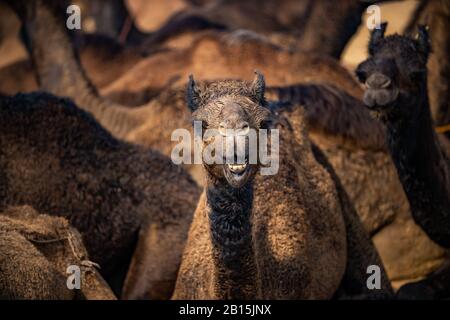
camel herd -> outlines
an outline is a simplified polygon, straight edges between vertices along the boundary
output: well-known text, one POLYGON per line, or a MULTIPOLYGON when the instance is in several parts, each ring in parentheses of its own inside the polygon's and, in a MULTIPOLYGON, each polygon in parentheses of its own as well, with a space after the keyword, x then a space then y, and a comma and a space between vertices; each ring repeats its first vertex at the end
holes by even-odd
MULTIPOLYGON (((67 2, 51 0, 6 0, 10 13, 18 16, 27 58, 0 68, 0 299, 440 299, 450 297, 450 162, 448 90, 448 30, 450 7, 447 1, 422 0, 403 35, 384 35, 389 27, 385 22, 371 32, 367 58, 351 71, 337 60, 358 26, 369 2, 345 0, 340 8, 334 8, 328 24, 321 17, 330 10, 330 2, 302 0, 259 1, 185 0, 187 7, 169 17, 155 32, 142 32, 130 19, 122 0, 101 2, 116 14, 113 20, 94 14, 97 25, 109 25, 109 36, 67 30, 65 21, 67 2), (174 164, 171 157, 176 142, 170 138, 176 129, 193 130, 192 121, 201 121, 203 129, 266 130, 279 131, 279 171, 273 175, 260 175, 261 163, 227 164, 174 164), (70 288, 68 266, 81 272, 81 288, 70 288), (377 267, 378 288, 368 286, 369 268, 377 267), (114 26, 118 22, 128 25, 128 33, 114 26)), ((79 5, 95 13, 95 1, 78 1, 79 5)), ((216 138, 202 141, 205 150, 216 138)))

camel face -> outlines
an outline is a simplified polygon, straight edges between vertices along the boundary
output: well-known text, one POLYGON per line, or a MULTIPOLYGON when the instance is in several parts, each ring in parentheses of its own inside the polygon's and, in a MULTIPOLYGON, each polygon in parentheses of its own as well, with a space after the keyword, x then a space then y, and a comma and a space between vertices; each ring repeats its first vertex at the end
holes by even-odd
POLYGON ((260 166, 259 159, 259 133, 267 128, 271 113, 267 107, 264 98, 264 78, 259 73, 251 85, 245 84, 241 81, 223 81, 209 85, 201 91, 191 79, 188 88, 188 105, 192 112, 193 121, 201 121, 203 130, 202 135, 202 158, 203 164, 208 173, 215 178, 221 180, 225 179, 232 188, 241 188, 252 179, 260 166), (208 161, 208 155, 214 154, 214 161, 208 161))
POLYGON ((419 98, 421 94, 421 90, 426 82, 426 63, 429 50, 428 37, 425 29, 421 28, 416 39, 395 35, 384 37, 384 32, 386 27, 385 23, 380 30, 375 30, 372 34, 369 46, 370 57, 358 66, 356 74, 360 82, 364 84, 366 88, 363 100, 366 106, 370 109, 378 111, 383 111, 396 110, 398 113, 403 105, 403 112, 410 112, 409 108, 404 108, 415 103, 419 98))

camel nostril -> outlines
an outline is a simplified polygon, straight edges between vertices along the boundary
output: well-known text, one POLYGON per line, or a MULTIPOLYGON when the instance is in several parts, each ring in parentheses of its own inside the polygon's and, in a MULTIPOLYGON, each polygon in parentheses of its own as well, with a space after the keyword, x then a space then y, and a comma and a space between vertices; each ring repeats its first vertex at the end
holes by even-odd
POLYGON ((225 122, 221 122, 219 125, 219 132, 222 136, 226 136, 227 134, 227 126, 225 122))
POLYGON ((238 134, 241 135, 247 135, 249 133, 250 129, 249 125, 246 122, 245 125, 244 123, 238 131, 238 134))
POLYGON ((384 82, 380 85, 381 88, 385 88, 389 87, 390 83, 391 85, 391 80, 388 78, 386 78, 384 82))
POLYGON ((374 73, 367 79, 366 83, 365 83, 368 88, 375 89, 383 89, 388 88, 391 84, 392 82, 390 78, 380 73, 374 73))

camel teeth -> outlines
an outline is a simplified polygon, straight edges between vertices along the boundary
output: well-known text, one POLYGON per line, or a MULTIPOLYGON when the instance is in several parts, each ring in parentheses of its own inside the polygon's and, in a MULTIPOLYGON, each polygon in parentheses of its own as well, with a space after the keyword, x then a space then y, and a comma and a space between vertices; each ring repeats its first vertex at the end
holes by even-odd
POLYGON ((240 173, 242 172, 246 169, 247 165, 248 164, 228 164, 228 168, 229 168, 231 172, 236 173, 240 173))

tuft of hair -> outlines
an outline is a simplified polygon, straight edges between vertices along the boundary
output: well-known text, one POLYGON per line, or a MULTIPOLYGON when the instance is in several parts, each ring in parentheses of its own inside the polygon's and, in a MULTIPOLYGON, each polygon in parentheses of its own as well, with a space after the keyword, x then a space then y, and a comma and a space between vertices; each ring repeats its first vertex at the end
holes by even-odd
POLYGON ((431 51, 432 51, 431 46, 431 41, 428 30, 429 30, 429 27, 425 25, 419 25, 418 28, 418 32, 415 39, 417 44, 418 49, 425 58, 427 60, 431 51))
POLYGON ((186 92, 186 96, 187 104, 192 113, 193 112, 198 108, 198 107, 200 103, 200 96, 199 89, 196 84, 194 80, 192 73, 190 76, 189 74, 189 79, 186 92))

